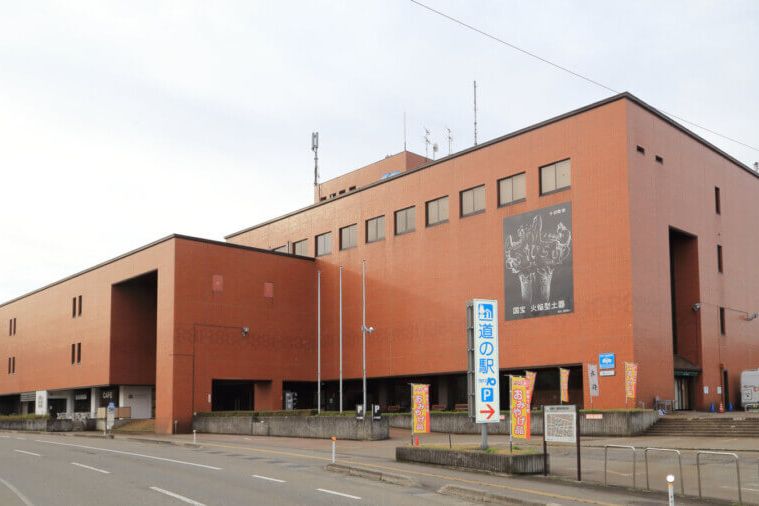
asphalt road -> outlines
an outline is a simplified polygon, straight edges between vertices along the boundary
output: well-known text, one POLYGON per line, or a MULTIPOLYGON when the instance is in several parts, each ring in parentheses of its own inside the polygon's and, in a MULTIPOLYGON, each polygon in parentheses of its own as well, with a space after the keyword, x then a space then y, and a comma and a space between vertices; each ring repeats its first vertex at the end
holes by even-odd
POLYGON ((0 504, 28 506, 59 505, 95 506, 118 505, 221 505, 276 504, 281 505, 384 504, 401 505, 436 504, 467 504, 454 498, 440 495, 431 490, 403 487, 324 471, 324 461, 280 453, 256 454, 219 448, 189 448, 121 440, 0 433, 0 504))

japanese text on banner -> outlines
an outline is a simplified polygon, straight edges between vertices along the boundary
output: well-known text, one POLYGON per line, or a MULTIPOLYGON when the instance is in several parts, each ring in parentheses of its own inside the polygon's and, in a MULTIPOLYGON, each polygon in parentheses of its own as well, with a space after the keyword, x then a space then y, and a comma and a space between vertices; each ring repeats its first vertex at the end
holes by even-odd
POLYGON ((568 369, 560 368, 560 398, 561 402, 569 402, 569 389, 568 387, 570 370, 568 369))
POLYGON ((412 432, 415 434, 430 433, 429 397, 429 384, 411 384, 412 398, 412 432))
POLYGON ((626 399, 636 399, 637 382, 638 368, 638 363, 625 362, 625 391, 626 399))
POLYGON ((530 439, 530 409, 527 400, 529 385, 527 378, 515 376, 511 378, 511 434, 514 439, 530 439))

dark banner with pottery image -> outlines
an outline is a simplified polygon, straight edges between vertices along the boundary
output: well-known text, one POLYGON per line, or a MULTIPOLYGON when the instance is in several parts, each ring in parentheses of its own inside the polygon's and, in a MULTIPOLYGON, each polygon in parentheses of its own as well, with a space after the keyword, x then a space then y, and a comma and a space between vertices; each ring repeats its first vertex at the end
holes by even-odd
POLYGON ((504 218, 505 295, 505 320, 515 320, 534 317, 568 313, 573 311, 572 233, 572 215, 571 202, 504 218))

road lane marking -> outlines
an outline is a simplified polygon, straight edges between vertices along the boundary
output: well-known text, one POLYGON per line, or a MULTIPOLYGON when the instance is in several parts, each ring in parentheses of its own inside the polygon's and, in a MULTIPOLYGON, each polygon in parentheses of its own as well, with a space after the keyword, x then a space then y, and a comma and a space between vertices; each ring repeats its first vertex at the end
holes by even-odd
POLYGON ((253 474, 252 477, 264 480, 280 483, 285 483, 286 481, 284 480, 268 477, 260 475, 253 474))
POLYGON ((75 462, 71 462, 72 465, 91 470, 105 474, 110 474, 110 471, 105 470, 94 467, 79 463, 75 462))
POLYGON ((14 449, 14 451, 20 453, 38 457, 42 456, 41 455, 37 453, 26 451, 22 450, 14 449))
POLYGON ((21 440, 26 440, 26 438, 24 437, 14 437, 14 439, 21 440))
POLYGON ((621 476, 631 476, 631 473, 626 473, 618 472, 611 470, 606 471, 609 473, 615 474, 621 476))
POLYGON ((45 440, 34 440, 37 442, 65 446, 101 451, 118 454, 134 456, 149 459, 168 462, 214 470, 220 470, 223 468, 208 465, 184 461, 160 457, 137 453, 104 448, 68 443, 64 443, 45 440))
MULTIPOLYGON (((722 485, 721 488, 726 489, 733 490, 737 490, 737 486, 732 486, 722 485)), ((744 486, 743 488, 742 486, 742 490, 746 491, 759 492, 759 489, 749 488, 744 486)))
POLYGON ((360 500, 362 498, 357 496, 356 496, 331 490, 327 489, 318 488, 317 491, 344 497, 352 499, 360 500))
MULTIPOLYGON (((607 502, 581 497, 561 494, 523 487, 518 487, 462 478, 454 476, 417 471, 403 468, 374 464, 358 460, 344 460, 343 463, 350 464, 358 464, 363 466, 389 470, 402 473, 423 476, 438 478, 465 483, 536 495, 555 499, 571 501, 602 506, 624 506, 620 503, 607 502)), ((217 443, 204 442, 199 446, 208 447, 226 448, 254 452, 295 457, 320 461, 331 462, 331 458, 279 450, 236 445, 228 445, 217 443)))
POLYGON ((155 486, 151 486, 150 489, 155 491, 166 495, 189 504, 196 506, 205 506, 204 504, 194 500, 181 495, 155 486))
POLYGON ((20 499, 22 503, 26 506, 34 506, 32 502, 23 494, 17 489, 13 485, 2 478, 0 478, 0 482, 4 485, 20 499))

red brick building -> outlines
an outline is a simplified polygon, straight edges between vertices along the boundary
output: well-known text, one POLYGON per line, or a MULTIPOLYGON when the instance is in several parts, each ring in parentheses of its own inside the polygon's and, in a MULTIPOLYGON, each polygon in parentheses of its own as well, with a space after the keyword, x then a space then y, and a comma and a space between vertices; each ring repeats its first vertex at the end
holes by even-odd
POLYGON ((0 374, 0 411, 89 412, 109 401, 133 408, 133 416, 156 417, 156 431, 169 432, 175 419, 187 431, 193 412, 217 409, 282 409, 284 391, 298 393, 298 408, 316 405, 317 271, 321 277, 321 357, 324 408, 338 406, 340 311, 339 271, 342 266, 342 304, 344 404, 348 410, 361 400, 361 263, 366 261, 367 323, 377 329, 367 339, 369 402, 403 409, 408 403, 408 381, 430 382, 432 403, 450 407, 466 401, 465 302, 475 297, 499 300, 500 363, 503 374, 538 371, 535 405, 558 401, 558 367, 570 368, 570 400, 588 406, 587 363, 598 363, 600 353, 613 353, 617 362, 612 375, 600 377, 600 395, 592 399, 595 408, 632 406, 624 394, 624 361, 639 364, 636 405, 652 406, 657 398, 675 400, 679 409, 704 409, 723 400, 739 406, 739 371, 759 366, 759 267, 759 239, 749 232, 758 219, 759 176, 749 168, 629 94, 622 94, 432 162, 406 151, 317 186, 312 206, 227 236, 227 244, 175 235, 1 305, 0 320, 8 322, 8 336, 0 339, 0 356, 8 359, 8 374, 0 374))

